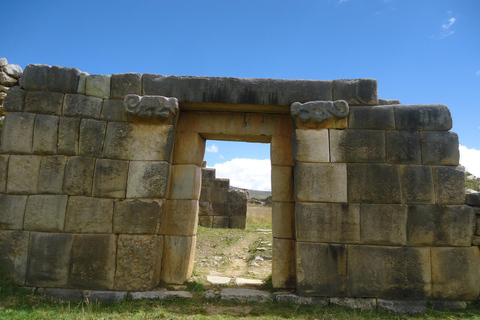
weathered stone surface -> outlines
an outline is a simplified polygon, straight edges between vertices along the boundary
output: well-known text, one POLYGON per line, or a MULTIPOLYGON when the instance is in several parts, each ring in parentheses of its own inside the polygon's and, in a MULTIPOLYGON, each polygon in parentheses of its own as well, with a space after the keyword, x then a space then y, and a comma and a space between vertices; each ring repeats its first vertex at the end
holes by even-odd
POLYGON ((194 164, 198 166, 201 166, 205 152, 205 148, 206 140, 197 133, 193 132, 189 132, 185 133, 177 133, 175 136, 175 146, 173 158, 173 164, 194 164))
MULTIPOLYGON (((29 232, 21 231, 12 231, 0 230, 0 271, 2 275, 10 277, 14 281, 19 284, 24 284, 25 280, 27 260, 28 245, 29 237, 29 232)), ((0 222, 0 227, 2 223, 0 222)))
POLYGON ((400 105, 395 107, 395 117, 397 130, 401 130, 414 131, 418 130, 435 131, 446 131, 452 129, 452 118, 449 109, 443 103, 438 105, 400 105))
POLYGON ((279 202, 272 202, 272 234, 274 238, 295 239, 295 203, 279 202))
POLYGON ((100 117, 103 100, 102 99, 79 94, 66 94, 65 96, 63 110, 63 115, 67 117, 84 118, 90 118, 97 119, 100 117))
POLYGON ((347 202, 347 168, 346 164, 337 163, 333 164, 296 163, 294 169, 295 201, 308 202, 347 202))
POLYGON ((60 117, 59 121, 58 142, 58 153, 60 154, 73 156, 78 155, 78 150, 80 123, 81 119, 77 118, 60 117))
POLYGON ((343 298, 334 297, 330 298, 330 304, 334 306, 336 306, 357 310, 361 310, 368 311, 375 310, 377 306, 377 302, 376 299, 360 298, 343 298))
POLYGON ((293 168, 288 166, 272 166, 271 169, 272 193, 272 201, 290 202, 294 202, 294 197, 293 172, 293 168))
POLYGON ((141 82, 142 75, 138 73, 124 73, 122 74, 112 74, 111 79, 111 97, 115 99, 123 99, 126 95, 130 94, 134 94, 141 95, 142 93, 142 80, 141 82))
POLYGON ((480 257, 479 248, 475 246, 461 248, 437 247, 431 248, 432 270, 432 295, 434 299, 461 300, 477 300, 480 292, 480 275, 478 272, 478 266, 480 262, 480 257))
POLYGON ((169 284, 181 284, 190 277, 193 270, 193 265, 195 252, 196 236, 189 237, 179 236, 170 236, 166 235, 164 238, 164 246, 162 263, 161 278, 162 281, 169 284))
POLYGON ((135 160, 162 161, 169 161, 171 156, 174 138, 174 126, 144 123, 109 122, 105 140, 105 157, 116 159, 135 160))
POLYGON ((62 232, 64 228, 65 216, 68 196, 64 195, 30 195, 28 199, 25 212, 25 216, 24 229, 27 230, 53 232, 62 232))
POLYGON ((216 177, 216 169, 214 168, 202 168, 202 179, 210 178, 213 179, 216 177))
POLYGON ((402 197, 400 185, 400 180, 398 166, 386 164, 359 164, 348 164, 348 201, 356 203, 401 203, 402 197))
POLYGON ((27 155, 22 156, 20 155, 11 155, 9 161, 7 187, 7 193, 20 194, 33 194, 37 193, 38 178, 41 161, 41 156, 27 155))
POLYGON ((62 192, 64 178, 65 168, 67 160, 67 156, 45 156, 47 157, 42 157, 38 181, 38 192, 45 194, 61 194, 62 192))
POLYGON ((87 119, 82 119, 80 125, 79 152, 79 156, 87 156, 94 157, 98 158, 102 156, 104 140, 106 128, 106 122, 102 121, 87 119))
POLYGON ((429 304, 433 310, 440 311, 444 311, 459 310, 466 309, 467 305, 467 301, 462 301, 442 300, 431 300, 430 299, 429 304))
POLYGON ((57 139, 59 116, 39 115, 41 114, 35 116, 35 124, 34 131, 32 152, 35 154, 49 155, 57 153, 57 139))
POLYGON ((164 202, 159 200, 144 200, 134 199, 132 200, 126 200, 115 202, 113 232, 116 233, 139 234, 155 234, 159 231, 163 216, 164 208, 164 202))
POLYGON ((79 76, 78 82, 77 93, 82 95, 86 94, 86 78, 90 75, 86 72, 81 72, 79 76))
POLYGON ((382 105, 400 105, 401 103, 401 101, 397 99, 379 99, 379 103, 377 104, 382 105))
POLYGON ((23 225, 24 215, 26 206, 27 196, 8 195, 4 194, 0 194, 0 229, 15 230, 23 230, 23 225))
POLYGON ((407 237, 408 245, 413 246, 470 246, 473 238, 476 218, 472 208, 465 205, 450 206, 430 205, 417 205, 415 206, 409 206, 408 215, 407 237))
POLYGON ((26 66, 20 83, 23 88, 28 91, 47 91, 48 87, 48 81, 50 66, 46 65, 38 64, 30 64, 26 66))
POLYGON ((274 135, 271 140, 270 149, 270 155, 271 165, 286 166, 292 166, 294 165, 292 149, 292 136, 282 136, 274 135))
POLYGON ((26 154, 30 154, 32 151, 32 146, 34 126, 35 115, 26 113, 19 113, 13 112, 7 114, 4 119, 1 137, 1 153, 26 154))
POLYGON ((407 242, 407 205, 373 204, 362 204, 360 210, 361 218, 360 222, 361 228, 361 243, 364 244, 391 245, 405 245, 407 242))
POLYGON ((467 205, 474 206, 480 206, 480 192, 478 192, 474 193, 466 194, 465 202, 467 205))
POLYGON ((338 244, 324 244, 316 243, 296 242, 296 278, 297 284, 296 288, 298 294, 308 296, 345 296, 346 290, 347 262, 347 246, 338 244))
POLYGON ((109 75, 89 75, 86 79, 86 95, 105 99, 110 98, 111 76, 109 75))
POLYGON ((185 291, 146 291, 142 292, 133 292, 129 293, 129 296, 134 300, 148 299, 163 300, 171 298, 193 298, 193 297, 192 293, 185 291))
POLYGON ((177 98, 172 97, 156 96, 141 96, 133 94, 128 94, 124 100, 124 107, 128 115, 144 118, 156 118, 161 120, 165 120, 169 121, 177 114, 179 109, 178 102, 177 98))
POLYGON ((151 290, 158 286, 161 268, 162 253, 163 247, 163 240, 162 236, 152 235, 120 235, 118 239, 117 264, 115 278, 115 290, 151 290))
POLYGON ((207 276, 206 278, 208 282, 215 286, 228 285, 232 279, 233 278, 228 277, 214 276, 207 276))
POLYGON ((93 196, 97 197, 116 198, 125 198, 129 163, 128 161, 104 159, 98 159, 95 164, 95 170, 93 184, 93 196))
POLYGON ((257 290, 249 289, 226 288, 221 290, 220 296, 222 300, 236 300, 242 302, 248 302, 252 301, 259 302, 266 302, 272 300, 272 296, 269 292, 257 290))
POLYGON ((95 158, 77 157, 69 157, 67 163, 65 173, 65 177, 63 189, 64 193, 69 195, 88 196, 92 196, 92 187, 94 168, 95 158))
POLYGON ((8 75, 17 79, 21 78, 23 74, 23 70, 22 69, 19 65, 13 64, 8 64, 2 67, 2 71, 6 73, 8 75))
POLYGON ((170 168, 169 162, 161 161, 131 161, 129 167, 127 186, 127 198, 165 198, 170 168))
POLYGON ((329 298, 319 297, 304 297, 300 296, 290 293, 284 293, 282 292, 278 293, 276 292, 272 295, 274 295, 274 300, 281 302, 293 303, 299 305, 313 305, 321 307, 328 306, 329 304, 329 298))
POLYGON ((313 203, 297 202, 295 206, 295 217, 296 237, 297 241, 312 242, 355 243, 360 243, 360 206, 356 204, 318 203, 313 203))
POLYGON ((201 216, 200 214, 199 219, 199 225, 205 227, 212 228, 213 218, 213 216, 201 216))
POLYGON ((2 67, 8 64, 8 62, 6 58, 0 58, 0 67, 2 67))
POLYGON ((229 228, 229 217, 227 216, 213 216, 212 224, 212 228, 229 228))
POLYGON ((329 162, 330 157, 329 146, 329 135, 327 129, 319 130, 313 130, 295 129, 292 144, 294 160, 300 162, 329 162))
POLYGON ((295 276, 296 278, 295 269, 295 240, 289 239, 283 239, 273 238, 272 249, 273 254, 272 255, 273 258, 272 263, 272 284, 274 288, 295 288, 295 276))
POLYGON ((330 130, 330 154, 332 162, 385 162, 385 132, 378 130, 330 130))
POLYGON ((116 249, 116 235, 86 234, 76 234, 74 237, 71 256, 71 269, 69 279, 69 287, 103 290, 111 290, 114 286, 114 281, 116 249))
POLYGON ((165 235, 186 236, 192 236, 196 234, 198 223, 198 216, 199 204, 198 200, 166 200, 165 212, 162 221, 161 229, 160 233, 165 235))
POLYGON ((386 106, 354 106, 350 108, 349 121, 349 128, 352 129, 383 130, 390 130, 395 129, 395 125, 394 110, 393 106, 390 105, 386 106))
POLYGON ((401 182, 403 201, 409 204, 420 204, 435 203, 435 199, 434 186, 431 167, 429 166, 400 166, 400 180, 401 182))
POLYGON ((53 288, 38 288, 37 292, 48 297, 55 299, 55 300, 70 301, 78 300, 83 299, 83 296, 82 291, 78 290, 71 289, 53 288))
POLYGON ((9 88, 8 93, 3 102, 3 109, 8 112, 22 112, 25 104, 25 100, 27 95, 27 92, 21 89, 21 87, 16 86, 16 87, 9 88))
POLYGON ((366 246, 348 245, 348 276, 347 283, 349 295, 357 297, 381 297, 387 299, 420 299, 431 295, 431 275, 430 252, 429 248, 394 247, 380 246, 366 246))
POLYGON ((18 80, 15 78, 11 76, 0 70, 0 84, 2 85, 9 86, 13 86, 17 84, 18 80))
POLYGON ((408 164, 421 164, 422 160, 422 155, 420 145, 420 134, 416 131, 387 131, 387 162, 391 163, 408 164))
POLYGON ((0 153, 0 193, 6 192, 7 175, 8 169, 8 162, 9 156, 7 155, 1 155, 0 153))
POLYGON ((341 79, 339 80, 333 80, 333 99, 338 100, 344 100, 350 105, 378 105, 377 79, 341 79))
POLYGON ((296 127, 317 127, 325 121, 332 118, 342 119, 347 117, 349 113, 349 106, 344 100, 340 100, 336 101, 311 101, 304 103, 296 102, 291 105, 290 111, 295 123, 296 127))
POLYGON ((72 247, 73 237, 71 234, 59 233, 47 233, 31 232, 29 243, 29 255, 26 274, 26 284, 31 286, 62 287, 67 286, 69 277, 70 258, 70 254, 72 247))
POLYGON ((222 188, 203 188, 210 190, 210 197, 208 201, 215 202, 226 202, 227 200, 227 193, 229 190, 230 189, 222 188))
POLYGON ((389 312, 406 314, 421 313, 426 313, 427 309, 426 308, 426 300, 392 300, 378 299, 378 309, 389 312))
POLYGON ((428 165, 459 165, 459 147, 458 136, 455 132, 435 131, 431 131, 429 132, 422 132, 421 136, 422 154, 423 164, 428 165))
POLYGON ((123 106, 123 100, 104 99, 100 117, 101 120, 122 122, 127 121, 127 115, 123 106))
POLYGON ((48 91, 54 92, 67 93, 77 93, 80 70, 73 68, 69 68, 56 66, 52 66, 49 71, 48 82, 48 91))
POLYGON ((201 168, 195 165, 191 164, 185 165, 176 165, 172 166, 172 181, 170 193, 170 199, 187 199, 198 200, 200 196, 201 187, 202 181, 201 168))
POLYGON ((436 203, 441 204, 465 204, 465 176, 464 167, 433 167, 433 178, 435 185, 435 191, 436 203))
POLYGON ((65 232, 80 233, 112 233, 113 201, 110 199, 101 199, 89 197, 75 196, 69 197, 66 213, 65 224, 65 232))
POLYGON ((243 217, 239 216, 231 216, 229 219, 229 228, 232 229, 245 229, 246 227, 246 216, 243 217))
POLYGON ((114 302, 119 303, 126 299, 127 293, 126 291, 87 291, 84 296, 85 299, 87 299, 92 302, 114 302))

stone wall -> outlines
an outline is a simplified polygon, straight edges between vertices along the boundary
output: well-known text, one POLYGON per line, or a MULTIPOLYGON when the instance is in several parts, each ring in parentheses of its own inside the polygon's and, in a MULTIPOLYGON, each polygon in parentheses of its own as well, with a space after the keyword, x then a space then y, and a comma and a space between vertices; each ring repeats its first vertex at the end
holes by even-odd
POLYGON ((477 193, 471 193, 466 195, 466 204, 472 207, 476 216, 475 231, 474 233, 475 235, 472 241, 474 245, 479 246, 480 246, 480 192, 475 192, 477 193))

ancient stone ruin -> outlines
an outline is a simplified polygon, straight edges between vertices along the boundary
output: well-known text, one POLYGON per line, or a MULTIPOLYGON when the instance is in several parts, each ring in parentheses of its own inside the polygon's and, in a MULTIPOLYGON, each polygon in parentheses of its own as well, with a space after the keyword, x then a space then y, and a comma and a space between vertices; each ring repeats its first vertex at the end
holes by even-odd
POLYGON ((378 100, 376 79, 362 79, 323 81, 194 77, 139 74, 88 75, 76 69, 42 65, 27 65, 19 86, 9 90, 4 102, 6 114, 0 148, 0 266, 19 284, 30 287, 128 291, 150 290, 160 283, 181 284, 190 277, 193 266, 201 189, 201 168, 207 139, 270 143, 272 168, 273 250, 273 287, 295 290, 298 295, 318 297, 405 300, 410 302, 476 300, 480 292, 480 252, 473 234, 479 230, 473 208, 465 204, 464 169, 459 167, 458 138, 451 130, 452 118, 446 105, 402 105, 395 101, 378 100))

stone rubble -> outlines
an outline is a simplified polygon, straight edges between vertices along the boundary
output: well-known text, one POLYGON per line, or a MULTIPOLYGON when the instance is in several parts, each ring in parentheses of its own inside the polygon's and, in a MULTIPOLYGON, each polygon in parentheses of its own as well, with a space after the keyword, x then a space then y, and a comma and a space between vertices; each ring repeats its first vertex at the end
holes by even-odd
POLYGON ((19 82, 23 74, 23 70, 19 65, 13 64, 9 64, 6 58, 0 58, 0 117, 2 117, 6 114, 3 108, 3 102, 8 92, 12 87, 19 86, 19 82))

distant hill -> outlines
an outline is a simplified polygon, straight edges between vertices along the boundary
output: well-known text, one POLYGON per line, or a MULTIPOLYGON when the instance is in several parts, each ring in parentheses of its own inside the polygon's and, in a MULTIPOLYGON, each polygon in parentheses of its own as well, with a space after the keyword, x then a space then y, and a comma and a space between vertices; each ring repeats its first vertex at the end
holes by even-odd
MULTIPOLYGON (((266 191, 252 190, 248 190, 249 194, 249 199, 255 198, 261 200, 265 199, 273 194, 270 193, 272 192, 270 191, 266 191)), ((240 188, 234 187, 232 186, 231 188, 239 189, 243 189, 244 188, 240 188)))

